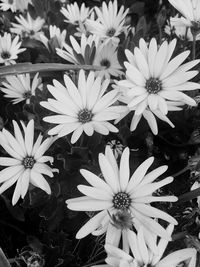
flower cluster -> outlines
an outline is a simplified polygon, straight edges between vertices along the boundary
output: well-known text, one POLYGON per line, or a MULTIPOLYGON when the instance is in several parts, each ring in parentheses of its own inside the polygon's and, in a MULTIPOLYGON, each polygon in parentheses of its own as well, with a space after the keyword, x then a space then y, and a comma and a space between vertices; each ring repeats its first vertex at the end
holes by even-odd
MULTIPOLYGON (((170 163, 171 158, 159 146, 154 149, 154 142, 162 141, 176 148, 199 144, 199 140, 181 145, 172 144, 161 135, 167 134, 178 125, 177 118, 193 112, 199 113, 196 99, 200 86, 197 66, 200 62, 198 56, 200 52, 196 44, 200 39, 200 0, 169 0, 171 10, 175 8, 180 13, 166 19, 162 17, 162 25, 158 25, 159 33, 154 36, 146 31, 152 26, 145 19, 145 9, 142 13, 142 4, 137 1, 128 8, 115 0, 105 1, 90 1, 99 4, 92 7, 72 1, 49 1, 1 0, 0 12, 6 12, 12 18, 4 24, 6 31, 0 37, 0 63, 2 67, 0 86, 0 92, 7 117, 2 115, 2 126, 0 132, 0 194, 5 194, 7 200, 12 192, 12 205, 32 205, 33 190, 37 199, 37 188, 42 189, 47 200, 54 202, 56 207, 53 216, 44 203, 39 215, 49 222, 59 213, 73 211, 66 216, 68 221, 77 212, 84 212, 91 218, 78 229, 75 238, 80 239, 87 238, 91 234, 91 238, 102 238, 101 248, 106 252, 105 264, 93 266, 124 267, 178 267, 182 262, 189 267, 196 267, 197 251, 194 247, 195 242, 186 248, 166 250, 168 243, 173 241, 174 226, 179 227, 179 218, 176 212, 171 209, 177 203, 176 191, 173 192, 174 180, 170 163), (133 13, 138 15, 136 25, 132 19, 133 13), (54 161, 55 168, 51 167, 54 161), (166 165, 168 160, 170 168, 166 165), (145 143, 145 148, 140 148, 145 143), (73 177, 73 182, 69 181, 73 177)), ((199 180, 193 181, 192 190, 199 187, 199 180)), ((190 193, 183 201, 200 196, 190 193)), ((48 226, 53 231, 60 222, 58 218, 53 227, 48 226)), ((160 0, 160 12, 164 9, 160 0)), ((85 266, 92 266, 89 260, 85 266)), ((179 140, 175 134, 175 140, 179 140)))

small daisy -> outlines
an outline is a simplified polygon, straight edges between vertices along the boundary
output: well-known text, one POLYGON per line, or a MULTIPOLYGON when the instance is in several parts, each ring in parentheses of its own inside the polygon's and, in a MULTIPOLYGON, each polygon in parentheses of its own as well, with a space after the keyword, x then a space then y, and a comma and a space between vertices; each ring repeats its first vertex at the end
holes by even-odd
POLYGON ((98 49, 97 49, 93 64, 95 66, 101 66, 106 68, 99 71, 95 71, 96 75, 103 77, 110 78, 110 76, 118 77, 119 76, 123 74, 123 73, 121 70, 122 68, 119 63, 118 59, 116 46, 114 46, 112 42, 110 42, 104 45, 103 43, 98 49))
POLYGON ((200 1, 198 0, 169 0, 170 4, 174 6, 184 17, 181 17, 182 23, 190 27, 199 28, 200 26, 200 1))
POLYGON ((87 79, 83 70, 81 70, 78 79, 78 88, 67 75, 64 75, 64 80, 65 86, 64 86, 56 80, 52 80, 54 85, 47 85, 49 92, 53 95, 55 99, 49 98, 46 103, 45 101, 40 103, 42 106, 58 114, 43 118, 44 121, 58 125, 49 130, 48 135, 54 135, 58 134, 58 138, 69 134, 73 132, 71 139, 71 143, 75 143, 84 131, 89 136, 93 135, 94 131, 104 135, 108 135, 110 131, 113 132, 118 132, 118 129, 109 122, 111 120, 115 120, 124 109, 122 106, 113 106, 119 97, 118 90, 112 90, 106 93, 107 88, 109 84, 109 80, 103 80, 99 77, 95 78, 94 72, 90 72, 87 79))
POLYGON ((76 25, 80 23, 78 22, 85 22, 85 20, 89 17, 90 13, 90 9, 87 7, 85 7, 85 3, 82 3, 81 7, 78 6, 77 2, 73 3, 75 4, 67 4, 67 6, 66 8, 62 7, 61 9, 61 13, 63 14, 66 19, 64 21, 68 23, 76 25))
MULTIPOLYGON (((193 36, 189 27, 182 23, 182 19, 178 17, 178 15, 174 17, 170 17, 169 20, 168 25, 165 26, 165 33, 168 33, 166 34, 171 35, 172 33, 176 34, 177 37, 183 40, 192 41, 193 41, 193 36)), ((196 40, 200 40, 200 35, 199 33, 196 37, 196 40)))
MULTIPOLYGON (((172 202, 178 199, 174 196, 165 196, 157 197, 152 195, 153 192, 173 181, 173 177, 168 177, 158 182, 154 182, 157 178, 167 170, 167 166, 162 166, 146 174, 147 171, 154 161, 153 157, 149 158, 142 163, 130 177, 129 156, 129 149, 125 147, 120 160, 120 166, 118 167, 116 160, 110 147, 106 147, 105 155, 101 153, 99 155, 99 163, 103 179, 88 170, 82 169, 80 171, 82 175, 90 185, 78 185, 78 190, 86 196, 70 199, 66 201, 69 209, 80 211, 100 211, 85 224, 77 233, 76 238, 82 238, 91 233, 94 233, 100 229, 99 234, 105 233, 108 229, 104 226, 110 221, 110 216, 113 218, 118 212, 123 211, 129 212, 130 216, 129 217, 133 225, 136 223, 144 226, 149 231, 166 239, 171 241, 171 236, 166 231, 157 221, 151 218, 158 218, 169 222, 173 224, 177 224, 176 220, 171 216, 164 212, 150 205, 150 203, 160 201, 167 201, 172 202)), ((110 239, 117 238, 114 234, 110 232, 110 239)), ((120 237, 120 231, 117 236, 120 237)))
POLYGON ((97 47, 99 47, 99 39, 93 35, 89 35, 87 38, 85 34, 82 34, 80 42, 80 45, 77 41, 71 34, 70 38, 71 46, 65 43, 63 43, 63 49, 56 48, 57 55, 68 61, 74 64, 87 64, 92 65, 96 51, 97 47))
POLYGON ((117 82, 118 86, 121 86, 124 97, 126 100, 128 108, 135 111, 135 116, 137 116, 137 124, 142 115, 149 118, 151 124, 155 124, 154 115, 160 119, 167 122, 173 127, 173 125, 167 117, 168 111, 172 111, 181 110, 180 106, 185 104, 195 106, 196 101, 183 92, 188 91, 195 90, 200 88, 200 84, 189 81, 198 74, 199 71, 189 70, 199 63, 199 60, 195 60, 182 64, 191 52, 186 50, 172 59, 171 58, 176 45, 176 38, 168 44, 165 40, 159 48, 156 41, 153 37, 150 42, 148 48, 144 39, 140 39, 139 46, 134 49, 134 55, 128 50, 124 50, 128 61, 124 63, 126 70, 126 79, 117 82))
POLYGON ((125 26, 125 18, 129 10, 128 9, 124 10, 124 6, 121 6, 120 10, 118 12, 118 7, 117 0, 113 1, 115 2, 110 1, 107 6, 106 2, 103 2, 102 7, 102 9, 95 7, 95 9, 97 16, 98 17, 96 21, 89 19, 86 20, 86 25, 88 29, 91 33, 96 35, 100 37, 100 39, 105 40, 105 42, 107 42, 111 40, 113 44, 117 45, 119 41, 119 35, 123 32, 127 30, 127 26, 125 26))
POLYGON ((24 37, 28 37, 33 39, 37 39, 40 40, 40 36, 42 33, 42 31, 41 30, 45 22, 45 20, 40 17, 38 17, 35 19, 32 18, 28 12, 26 18, 21 15, 19 17, 15 16, 15 18, 18 23, 12 23, 12 27, 10 30, 11 32, 19 35, 24 38, 24 37))
POLYGON ((22 43, 17 41, 19 41, 19 36, 16 36, 12 41, 11 34, 6 32, 5 32, 3 36, 0 36, 0 64, 4 64, 6 65, 13 64, 17 63, 14 61, 18 58, 18 54, 26 50, 25 48, 20 48, 21 44, 22 43))
POLYGON ((14 136, 8 131, 4 128, 0 133, 0 141, 1 145, 5 150, 11 157, 0 157, 0 166, 8 166, 0 171, 0 183, 3 183, 0 187, 0 195, 17 181, 12 199, 12 204, 15 205, 21 196, 21 198, 24 198, 28 190, 30 184, 43 190, 48 194, 51 194, 51 190, 49 185, 45 179, 43 175, 46 175, 53 178, 53 172, 58 170, 49 167, 46 162, 53 162, 53 158, 49 156, 44 156, 44 154, 52 144, 56 140, 52 137, 45 139, 42 143, 42 136, 40 133, 37 139, 34 144, 34 121, 30 120, 26 127, 22 121, 21 124, 24 132, 22 132, 16 121, 13 121, 14 131, 14 136))
MULTIPOLYGON (((99 267, 104 266, 119 267, 123 266, 124 267, 167 267, 178 267, 178 264, 187 261, 189 267, 196 267, 196 257, 197 251, 193 248, 187 248, 175 251, 168 255, 163 258, 162 257, 164 253, 168 243, 169 242, 161 238, 157 243, 157 238, 154 239, 155 245, 156 243, 158 253, 154 254, 148 247, 145 242, 143 229, 141 227, 136 235, 132 230, 128 237, 130 241, 131 245, 131 250, 133 257, 129 255, 129 254, 118 248, 109 244, 105 244, 105 249, 107 253, 107 258, 104 260, 110 265, 96 265, 99 267)), ((166 230, 170 235, 173 230, 173 225, 170 224, 166 230)))
POLYGON ((6 76, 6 80, 1 83, 3 87, 0 86, 0 90, 5 93, 4 97, 8 98, 12 98, 13 105, 14 104, 16 104, 22 101, 26 101, 26 104, 29 104, 31 96, 35 95, 35 91, 37 87, 41 90, 43 85, 42 86, 41 79, 37 76, 39 76, 39 73, 36 74, 31 82, 30 74, 28 73, 26 74, 22 74, 15 76, 6 76))
POLYGON ((54 25, 55 26, 51 25, 49 27, 49 39, 43 34, 40 35, 40 40, 49 50, 49 46, 53 46, 53 48, 63 48, 63 45, 65 42, 67 31, 65 30, 61 31, 60 28, 59 28, 54 25))

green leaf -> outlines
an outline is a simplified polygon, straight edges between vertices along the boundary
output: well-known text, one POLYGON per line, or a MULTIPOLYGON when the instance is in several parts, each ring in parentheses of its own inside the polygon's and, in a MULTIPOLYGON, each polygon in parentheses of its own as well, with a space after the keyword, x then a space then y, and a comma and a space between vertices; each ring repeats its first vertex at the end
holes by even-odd
POLYGON ((0 266, 3 267, 11 267, 11 266, 4 253, 0 247, 0 266))
POLYGON ((97 66, 85 65, 74 65, 70 64, 54 63, 42 63, 32 64, 28 62, 26 63, 20 63, 13 65, 0 67, 0 77, 4 77, 8 75, 16 75, 24 73, 40 72, 53 71, 58 71, 77 70, 83 69, 86 70, 100 70, 104 67, 97 66))

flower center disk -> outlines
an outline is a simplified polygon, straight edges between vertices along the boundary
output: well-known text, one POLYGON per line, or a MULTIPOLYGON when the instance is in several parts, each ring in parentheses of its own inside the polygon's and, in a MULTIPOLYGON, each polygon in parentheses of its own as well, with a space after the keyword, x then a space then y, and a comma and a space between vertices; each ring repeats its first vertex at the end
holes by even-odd
POLYGON ((129 208, 131 203, 131 199, 129 195, 127 193, 123 192, 118 192, 120 193, 115 194, 113 198, 113 202, 114 206, 115 209, 119 209, 124 210, 129 208))
POLYGON ((106 59, 102 59, 100 63, 100 65, 105 67, 108 68, 111 66, 110 61, 106 59))
POLYGON ((91 121, 92 119, 93 114, 92 113, 91 111, 87 109, 85 109, 81 110, 78 114, 78 118, 79 122, 83 123, 83 124, 91 121))
POLYGON ((111 28, 107 30, 106 35, 107 36, 111 37, 114 36, 115 32, 116 34, 116 30, 113 28, 111 28))
POLYGON ((27 157, 25 158, 24 158, 23 162, 22 162, 25 168, 28 169, 26 168, 32 169, 35 163, 35 159, 32 157, 27 157))
POLYGON ((3 59, 7 59, 11 57, 9 56, 11 56, 9 52, 5 51, 1 53, 1 56, 3 59))
POLYGON ((148 93, 151 94, 156 94, 160 91, 162 90, 162 83, 159 79, 155 78, 150 78, 150 79, 146 81, 146 83, 145 87, 148 93))

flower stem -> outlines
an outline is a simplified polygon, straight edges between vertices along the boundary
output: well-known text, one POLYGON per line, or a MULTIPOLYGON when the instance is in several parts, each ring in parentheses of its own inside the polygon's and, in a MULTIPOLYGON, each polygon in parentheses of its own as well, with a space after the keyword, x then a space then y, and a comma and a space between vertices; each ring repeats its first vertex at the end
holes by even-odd
POLYGON ((196 33, 191 34, 193 35, 192 49, 192 59, 194 60, 196 57, 196 33))

